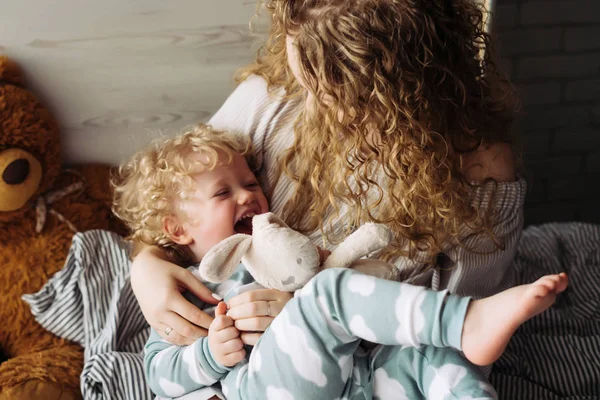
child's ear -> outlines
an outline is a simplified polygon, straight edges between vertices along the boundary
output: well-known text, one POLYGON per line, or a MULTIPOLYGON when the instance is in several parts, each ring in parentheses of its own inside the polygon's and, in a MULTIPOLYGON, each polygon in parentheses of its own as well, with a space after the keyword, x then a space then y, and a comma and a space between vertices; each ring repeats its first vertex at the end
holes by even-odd
POLYGON ((163 219, 163 232, 170 237, 173 242, 180 245, 188 245, 194 240, 187 232, 184 227, 180 224, 178 219, 174 216, 168 216, 163 219))

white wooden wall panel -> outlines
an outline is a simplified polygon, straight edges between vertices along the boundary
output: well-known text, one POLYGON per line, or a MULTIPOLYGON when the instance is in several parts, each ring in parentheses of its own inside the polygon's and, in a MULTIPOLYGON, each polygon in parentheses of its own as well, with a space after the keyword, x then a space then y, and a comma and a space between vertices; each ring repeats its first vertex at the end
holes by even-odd
POLYGON ((233 71, 251 60, 263 39, 249 33, 248 22, 256 10, 254 0, 105 0, 100 2, 88 0, 2 0, 0 19, 0 52, 12 57, 21 64, 31 85, 56 115, 62 127, 63 145, 67 162, 86 162, 95 161, 116 163, 160 133, 175 134, 185 126, 211 116, 233 89, 233 71))

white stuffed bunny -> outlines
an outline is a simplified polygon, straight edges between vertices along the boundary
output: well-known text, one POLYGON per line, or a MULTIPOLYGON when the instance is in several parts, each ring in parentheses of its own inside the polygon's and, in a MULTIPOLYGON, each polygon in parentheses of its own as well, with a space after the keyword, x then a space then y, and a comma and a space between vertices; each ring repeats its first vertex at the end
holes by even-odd
POLYGON ((368 223, 362 226, 353 233, 332 252, 323 265, 320 265, 319 248, 304 235, 289 228, 282 220, 272 213, 265 213, 253 217, 253 228, 252 235, 236 234, 222 241, 211 248, 201 261, 198 272, 202 280, 214 283, 219 283, 229 278, 234 272, 237 266, 241 262, 258 283, 266 288, 277 289, 283 291, 294 291, 302 287, 315 275, 324 268, 352 268, 371 275, 386 279, 395 279, 397 273, 395 268, 389 264, 378 260, 360 259, 368 254, 382 249, 391 243, 393 233, 383 225, 368 223))

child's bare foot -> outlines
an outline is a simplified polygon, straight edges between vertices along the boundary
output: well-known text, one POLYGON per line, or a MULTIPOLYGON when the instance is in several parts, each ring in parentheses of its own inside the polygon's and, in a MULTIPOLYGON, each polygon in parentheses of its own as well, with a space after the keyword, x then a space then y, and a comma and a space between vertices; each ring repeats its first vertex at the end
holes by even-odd
POLYGON ((471 301, 464 322, 461 344, 466 358, 476 365, 488 365, 499 359, 513 334, 521 324, 550 307, 554 302, 557 294, 563 292, 568 284, 568 276, 564 273, 557 275, 548 275, 541 278, 532 284, 522 285, 506 290, 488 298, 471 301))

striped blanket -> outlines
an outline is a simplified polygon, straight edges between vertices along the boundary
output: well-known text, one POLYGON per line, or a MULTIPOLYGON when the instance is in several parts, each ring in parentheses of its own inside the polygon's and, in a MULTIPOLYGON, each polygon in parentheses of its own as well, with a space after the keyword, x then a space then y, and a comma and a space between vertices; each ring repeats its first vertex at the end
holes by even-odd
MULTIPOLYGON (((519 329, 510 343, 504 355, 494 366, 490 378, 501 399, 600 399, 600 226, 578 223, 544 225, 526 228, 514 263, 521 283, 530 282, 545 274, 565 271, 570 274, 571 285, 550 310, 534 318, 519 329)), ((90 231, 75 235, 65 267, 58 273, 36 294, 24 296, 37 320, 47 329, 59 336, 78 342, 85 348, 85 365, 81 377, 81 387, 84 399, 152 399, 153 395, 144 381, 142 361, 142 351, 149 329, 133 295, 129 282, 129 247, 115 234, 103 231, 90 231)))

